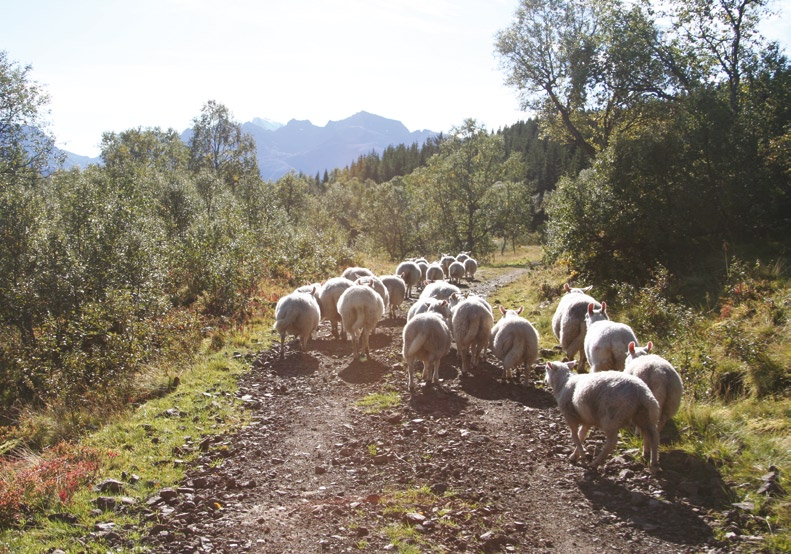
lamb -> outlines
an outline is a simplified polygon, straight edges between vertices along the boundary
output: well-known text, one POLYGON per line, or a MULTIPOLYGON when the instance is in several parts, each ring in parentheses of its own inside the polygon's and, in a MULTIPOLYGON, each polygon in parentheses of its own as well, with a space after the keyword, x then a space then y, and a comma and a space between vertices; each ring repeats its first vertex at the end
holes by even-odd
POLYGON ((408 321, 403 330, 403 348, 402 353, 408 372, 408 386, 411 391, 414 386, 414 372, 417 359, 423 362, 423 379, 428 385, 429 379, 429 367, 433 368, 431 382, 437 384, 439 379, 439 368, 441 360, 450 350, 452 340, 449 328, 443 317, 437 313, 429 311, 424 313, 418 314, 408 321))
POLYGON ((591 366, 591 372, 610 370, 624 371, 627 349, 630 342, 638 342, 633 330, 628 325, 610 321, 606 309, 606 302, 602 302, 600 310, 596 310, 593 303, 589 304, 585 320, 587 327, 584 343, 585 355, 591 366))
POLYGON ((487 347, 493 324, 493 319, 491 308, 484 302, 479 301, 477 297, 471 297, 461 301, 453 308, 451 321, 452 325, 452 335, 455 340, 462 364, 462 376, 466 375, 469 369, 477 366, 482 351, 487 347))
POLYGON ((342 276, 352 281, 355 281, 361 277, 370 276, 374 276, 374 273, 369 269, 361 267, 348 267, 342 274, 342 276))
POLYGON ((280 360, 284 358, 285 349, 284 345, 285 335, 289 333, 299 338, 302 352, 307 352, 307 343, 313 332, 318 330, 320 315, 319 305, 312 292, 294 292, 280 298, 276 306, 274 328, 279 333, 281 346, 280 353, 280 360))
POLYGON ((422 272, 420 267, 416 262, 406 261, 398 264, 395 274, 401 276, 406 286, 405 298, 410 298, 413 287, 419 284, 422 278, 422 272))
POLYGON ((400 307, 404 301, 406 295, 407 287, 402 272, 401 276, 395 275, 382 276, 380 280, 383 284, 388 292, 389 304, 389 318, 394 319, 400 307))
MULTIPOLYGON (((332 326, 332 332, 333 336, 338 337, 338 323, 342 320, 338 310, 338 299, 345 290, 354 284, 352 281, 344 277, 336 277, 328 280, 323 284, 319 299, 319 303, 322 319, 328 319, 332 326)), ((342 327, 340 336, 345 342, 346 338, 346 332, 342 327)))
POLYGON ((373 289, 373 283, 365 285, 356 284, 346 289, 341 295, 338 301, 338 310, 341 316, 343 329, 351 334, 354 354, 354 358, 364 362, 363 351, 365 356, 370 356, 369 343, 369 336, 384 313, 384 304, 381 296, 373 289))
POLYGON ((388 290, 380 278, 372 275, 370 276, 363 276, 357 279, 354 283, 361 285, 366 285, 370 284, 373 288, 380 296, 385 307, 389 306, 390 302, 388 290))
POLYGON ((461 280, 465 275, 465 267, 461 262, 455 261, 448 266, 448 272, 449 280, 453 283, 459 284, 461 280))
POLYGON ((683 392, 683 384, 681 378, 673 366, 666 360, 660 356, 650 353, 653 347, 653 343, 649 341, 645 347, 639 347, 633 342, 629 343, 625 367, 625 373, 636 376, 645 382, 655 397, 660 407, 660 414, 658 424, 658 430, 660 434, 664 426, 677 412, 680 406, 683 392))
POLYGON ((477 271, 478 267, 477 261, 472 258, 467 258, 464 262, 465 276, 469 281, 473 280, 474 276, 477 271))
POLYGON ((427 279, 427 272, 429 265, 427 261, 420 260, 416 262, 421 272, 421 276, 420 281, 418 284, 419 287, 422 287, 422 283, 427 279))
POLYGON ((538 357, 539 334, 532 324, 527 320, 519 316, 523 310, 523 306, 516 310, 507 310, 500 305, 500 312, 504 315, 492 329, 493 343, 493 353, 503 364, 505 379, 510 379, 512 375, 512 368, 521 362, 523 365, 525 378, 529 375, 528 370, 538 357))
POLYGON ((558 340, 563 351, 570 359, 574 359, 578 352, 580 353, 579 372, 585 372, 586 356, 583 346, 587 327, 585 321, 588 305, 592 302, 598 310, 600 304, 593 298, 586 293, 591 290, 592 286, 581 288, 571 288, 568 284, 564 285, 566 293, 561 299, 554 314, 552 322, 553 333, 558 340))
POLYGON ((570 429, 575 448, 569 459, 573 462, 586 453, 583 443, 591 427, 597 427, 605 433, 606 440, 601 452, 593 461, 594 468, 601 464, 614 449, 617 442, 619 429, 635 424, 643 436, 643 455, 650 464, 649 469, 653 473, 658 469, 659 455, 659 437, 657 426, 659 415, 659 405, 647 385, 637 377, 622 372, 610 371, 587 374, 572 374, 571 369, 576 365, 576 361, 566 362, 551 362, 546 365, 546 380, 570 429))
POLYGON ((442 266, 437 263, 432 263, 427 267, 426 274, 426 280, 430 282, 433 281, 441 281, 445 279, 445 274, 442 266))
POLYGON ((448 269, 451 263, 457 260, 451 255, 442 253, 439 263, 443 270, 444 276, 447 277, 449 276, 448 269))

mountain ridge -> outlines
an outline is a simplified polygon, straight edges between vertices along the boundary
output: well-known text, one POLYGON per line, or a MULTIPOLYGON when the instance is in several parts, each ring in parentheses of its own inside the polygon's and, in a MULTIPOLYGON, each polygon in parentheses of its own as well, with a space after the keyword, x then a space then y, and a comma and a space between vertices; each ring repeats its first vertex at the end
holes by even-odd
MULTIPOLYGON (((308 120, 291 119, 285 125, 266 118, 256 117, 241 125, 243 132, 251 135, 256 142, 256 155, 261 176, 264 180, 276 180, 291 171, 311 175, 348 166, 360 156, 374 152, 381 153, 389 146, 422 144, 439 134, 426 129, 410 132, 402 122, 360 110, 351 116, 337 121, 330 120, 322 127, 315 125, 308 120)), ((67 159, 66 166, 83 168, 92 163, 101 163, 101 159, 88 157, 62 150, 67 159)), ((186 143, 192 135, 192 129, 188 128, 181 133, 180 138, 186 143)))

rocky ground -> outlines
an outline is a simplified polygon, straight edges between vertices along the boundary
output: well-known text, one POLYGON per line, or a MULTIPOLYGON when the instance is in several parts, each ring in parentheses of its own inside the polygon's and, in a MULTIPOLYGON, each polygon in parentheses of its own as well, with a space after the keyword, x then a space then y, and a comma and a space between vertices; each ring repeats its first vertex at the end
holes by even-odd
MULTIPOLYGON (((440 385, 409 392, 400 354, 404 318, 383 320, 371 341, 372 355, 367 362, 352 361, 351 344, 333 338, 325 321, 304 355, 296 342, 288 343, 284 360, 279 360, 279 346, 259 354, 240 384, 239 396, 250 413, 251 424, 232 436, 208 439, 201 444, 202 456, 194 463, 181 487, 163 490, 146 501, 142 516, 155 523, 145 542, 155 552, 478 552, 732 552, 749 546, 749 536, 723 543, 715 538, 716 526, 731 524, 738 531, 738 511, 731 508, 718 472, 707 462, 667 448, 662 451, 660 475, 648 474, 638 453, 620 444, 613 457, 598 472, 568 461, 572 441, 551 395, 544 389, 540 369, 516 382, 499 381, 501 367, 492 356, 462 380, 454 348, 442 362, 440 385), (383 410, 369 410, 358 402, 385 391, 400 401, 383 410)), ((512 273, 494 281, 471 283, 470 288, 491 298, 497 287, 518 274, 512 273)), ((600 448, 602 436, 594 431, 586 444, 600 448)))

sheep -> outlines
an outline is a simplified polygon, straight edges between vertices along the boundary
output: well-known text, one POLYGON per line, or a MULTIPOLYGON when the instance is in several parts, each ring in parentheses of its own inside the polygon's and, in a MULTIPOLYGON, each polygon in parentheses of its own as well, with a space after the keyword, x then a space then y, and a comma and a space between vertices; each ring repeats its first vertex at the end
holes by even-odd
POLYGON ((316 300, 318 303, 323 289, 323 284, 319 283, 311 283, 297 288, 295 292, 299 292, 311 294, 316 300))
POLYGON ((386 308, 390 305, 389 293, 387 288, 379 277, 371 275, 372 276, 362 276, 355 281, 355 284, 362 285, 366 285, 370 284, 373 288, 380 296, 386 308))
POLYGON ((369 269, 361 267, 348 267, 342 274, 342 276, 355 282, 358 278, 368 276, 374 276, 374 273, 369 269))
POLYGON ((395 275, 382 276, 380 279, 388 292, 389 304, 389 318, 394 319, 400 307, 404 301, 407 289, 407 286, 403 277, 406 274, 402 273, 401 276, 395 275))
POLYGON ((429 368, 433 367, 431 383, 438 384, 439 368, 441 360, 450 350, 452 340, 449 328, 445 320, 440 314, 431 311, 418 314, 408 321, 403 330, 403 346, 402 353, 408 372, 408 386, 411 391, 414 387, 414 372, 417 359, 423 361, 423 379, 428 385, 429 379, 429 368))
POLYGON ((492 349, 495 356, 503 363, 504 373, 504 379, 512 378, 512 368, 521 362, 523 365, 525 378, 529 375, 528 370, 538 357, 539 334, 532 324, 527 320, 519 316, 523 310, 523 306, 516 310, 507 310, 500 305, 500 312, 504 315, 495 325, 492 331, 493 340, 492 349))
POLYGON ((422 272, 420 267, 416 262, 406 261, 398 264, 395 274, 401 276, 405 283, 406 287, 405 298, 410 298, 413 286, 415 286, 419 284, 422 278, 422 272))
POLYGON ((461 280, 465 275, 465 267, 461 262, 455 261, 448 266, 448 274, 449 280, 453 283, 459 284, 461 280))
POLYGON ((591 366, 590 371, 594 372, 606 370, 624 371, 625 363, 629 342, 638 342, 633 330, 628 325, 610 321, 606 309, 606 302, 601 302, 601 310, 596 310, 593 303, 589 304, 585 320, 587 328, 584 343, 584 349, 585 355, 591 366))
POLYGON ((430 282, 433 281, 440 281, 444 280, 445 276, 444 270, 440 264, 436 263, 432 263, 427 267, 426 274, 426 280, 430 282))
POLYGON ((420 269, 421 273, 421 277, 419 282, 418 287, 422 288, 424 282, 427 278, 427 271, 430 264, 426 261, 421 260, 416 262, 416 263, 420 269))
POLYGON ((312 292, 294 292, 280 298, 276 306, 274 328, 279 333, 281 346, 280 353, 280 360, 284 358, 285 349, 284 345, 285 335, 289 333, 299 338, 302 352, 307 352, 307 343, 313 332, 317 330, 320 318, 320 309, 317 301, 312 292))
POLYGON ((469 257, 470 251, 465 251, 467 252, 462 252, 457 255, 455 259, 459 262, 464 263, 470 256, 469 257))
POLYGON ((477 261, 472 258, 468 258, 464 261, 465 277, 470 281, 472 281, 476 272, 477 272, 478 266, 477 261))
POLYGON ((487 347, 494 321, 491 310, 486 303, 479 301, 477 297, 464 299, 453 308, 451 321, 452 325, 452 335, 456 342, 458 352, 461 358, 462 366, 462 376, 466 375, 469 369, 476 367, 482 351, 487 347))
POLYGON ((653 343, 649 341, 645 347, 638 347, 635 342, 630 342, 628 348, 628 354, 626 358, 625 373, 636 376, 645 382, 655 397, 660 407, 660 414, 657 428, 660 433, 665 425, 677 412, 680 406, 683 392, 683 385, 682 380, 675 368, 666 360, 660 356, 650 353, 653 347, 653 343))
POLYGON ((442 253, 439 263, 443 270, 445 278, 449 276, 448 269, 451 263, 457 260, 451 255, 442 253))
POLYGON ((351 334, 354 354, 354 358, 363 361, 363 354, 370 357, 369 342, 369 336, 384 313, 384 304, 381 296, 373 289, 373 283, 365 285, 356 284, 346 289, 341 295, 338 301, 338 310, 341 316, 343 329, 351 334))
POLYGON ((621 372, 613 371, 585 374, 575 374, 570 371, 577 362, 547 362, 545 378, 569 427, 575 448, 569 459, 573 462, 586 453, 583 443, 591 427, 597 427, 605 433, 606 440, 601 452, 593 461, 594 468, 601 464, 612 452, 617 442, 619 429, 635 424, 643 436, 643 456, 650 462, 649 469, 654 474, 658 468, 659 456, 659 437, 657 426, 659 415, 659 405, 647 385, 637 377, 621 372))
MULTIPOLYGON (((338 322, 342 321, 338 309, 338 299, 343 292, 354 284, 352 281, 344 277, 335 277, 326 281, 323 285, 319 299, 319 303, 322 319, 328 319, 332 326, 332 332, 333 336, 338 337, 338 322)), ((341 328, 340 338, 345 341, 346 339, 346 333, 345 329, 341 328)))
POLYGON ((583 346, 587 327, 585 321, 585 317, 589 303, 594 303, 597 309, 600 308, 600 304, 593 298, 586 293, 591 290, 592 286, 581 288, 571 288, 568 284, 564 285, 566 293, 561 299, 557 307, 552 320, 552 327, 554 335, 559 341, 561 348, 570 359, 574 359, 578 352, 580 353, 579 367, 578 372, 585 372, 586 356, 583 346))
POLYGON ((417 315, 429 311, 439 313, 448 321, 450 321, 451 311, 448 300, 442 300, 435 298, 427 298, 423 299, 418 299, 410 308, 407 315, 407 322, 417 315))
POLYGON ((460 289, 454 285, 442 281, 430 283, 424 288, 418 299, 435 298, 449 300, 455 293, 459 298, 461 294, 460 289))

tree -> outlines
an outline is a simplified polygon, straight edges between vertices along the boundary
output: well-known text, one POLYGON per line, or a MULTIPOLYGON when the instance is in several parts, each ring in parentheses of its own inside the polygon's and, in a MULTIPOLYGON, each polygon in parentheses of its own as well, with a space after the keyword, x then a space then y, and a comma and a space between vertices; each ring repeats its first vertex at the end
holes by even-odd
POLYGON ((519 90, 523 109, 539 109, 546 128, 575 144, 591 157, 607 145, 614 133, 629 128, 648 115, 652 100, 672 98, 679 83, 665 68, 654 47, 658 34, 655 24, 640 6, 623 7, 618 0, 521 0, 514 24, 497 34, 496 48, 503 68, 508 72, 506 83, 519 90))
POLYGON ((420 173, 424 184, 421 192, 424 203, 434 207, 436 215, 431 218, 435 234, 442 238, 441 248, 456 250, 470 250, 482 259, 493 250, 492 235, 497 226, 497 200, 492 188, 498 181, 507 180, 514 169, 515 158, 509 163, 506 158, 503 138, 499 135, 491 135, 473 120, 469 119, 440 144, 439 153, 428 160, 428 166, 420 173))
POLYGON ((102 135, 101 156, 106 168, 122 170, 126 168, 139 171, 144 169, 169 170, 177 170, 186 169, 189 160, 190 152, 181 139, 178 132, 172 128, 164 131, 159 128, 144 129, 136 128, 119 133, 109 132, 102 135))
POLYGON ((244 174, 258 174, 255 143, 252 136, 243 132, 240 124, 234 121, 227 107, 210 99, 204 106, 200 116, 193 119, 193 134, 189 141, 190 155, 190 167, 193 172, 209 171, 222 180, 234 195, 238 183, 244 174))
POLYGON ((53 138, 47 131, 48 124, 45 119, 49 96, 40 85, 28 79, 32 66, 20 67, 17 63, 10 61, 5 51, 0 51, 0 174, 10 175, 17 179, 25 178, 34 180, 58 162, 53 138))

